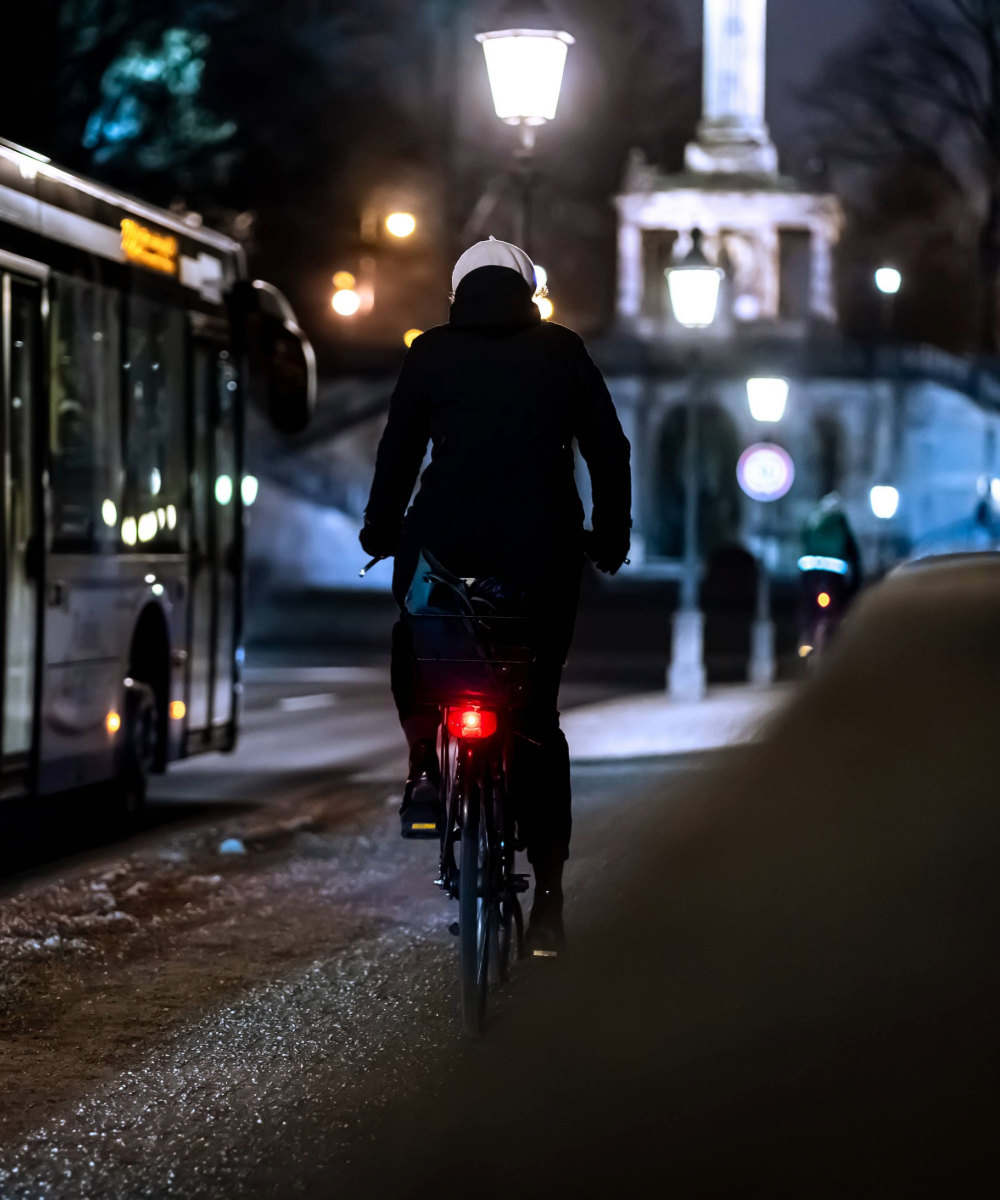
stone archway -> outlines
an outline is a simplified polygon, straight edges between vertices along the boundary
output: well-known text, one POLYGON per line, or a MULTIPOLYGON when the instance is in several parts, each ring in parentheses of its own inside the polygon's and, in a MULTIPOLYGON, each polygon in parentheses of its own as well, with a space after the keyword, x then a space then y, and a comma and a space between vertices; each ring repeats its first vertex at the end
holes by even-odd
MULTIPOLYGON (((699 407, 698 420, 699 465, 699 554, 705 558, 722 547, 738 541, 742 517, 742 497, 736 475, 741 445, 735 424, 728 414, 716 404, 704 403, 699 407)), ((684 485, 684 459, 688 414, 687 405, 680 405, 668 412, 660 428, 656 450, 653 483, 653 527, 650 550, 657 557, 679 558, 683 556, 685 490, 684 485)))

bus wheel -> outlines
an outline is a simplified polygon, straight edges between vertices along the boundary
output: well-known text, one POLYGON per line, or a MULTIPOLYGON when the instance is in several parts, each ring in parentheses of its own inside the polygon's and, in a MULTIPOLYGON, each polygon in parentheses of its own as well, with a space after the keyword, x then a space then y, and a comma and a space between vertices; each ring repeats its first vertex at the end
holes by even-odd
POLYGON ((158 746, 159 714, 156 693, 150 685, 140 680, 130 680, 125 690, 123 737, 117 783, 117 790, 120 807, 127 819, 133 819, 141 812, 145 804, 148 779, 155 765, 158 746))

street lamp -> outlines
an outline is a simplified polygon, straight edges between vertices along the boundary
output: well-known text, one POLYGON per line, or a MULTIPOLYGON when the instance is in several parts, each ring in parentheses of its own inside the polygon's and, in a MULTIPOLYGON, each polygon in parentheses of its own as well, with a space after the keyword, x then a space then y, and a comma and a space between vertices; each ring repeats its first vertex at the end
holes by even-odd
MULTIPOLYGON (((758 544, 757 600, 756 615, 752 628, 749 679, 752 686, 771 686, 776 675, 775 636, 771 598, 771 584, 767 562, 767 549, 769 534, 766 504, 786 495, 794 478, 794 469, 788 456, 777 447, 756 446, 747 451, 741 460, 739 475, 741 487, 754 503, 755 533, 758 544)), ((779 424, 785 414, 790 388, 789 380, 776 377, 760 377, 747 380, 747 392, 751 415, 759 423, 779 424)))
POLYGON ((483 48, 496 116, 504 122, 519 128, 521 137, 518 173, 521 177, 523 198, 519 244, 527 250, 530 239, 531 197, 534 175, 529 164, 535 148, 537 128, 554 119, 557 112, 569 47, 576 41, 569 33, 559 30, 544 0, 511 0, 501 9, 496 29, 475 35, 483 48))
POLYGON ((872 488, 870 492, 870 502, 873 514, 880 520, 892 520, 896 515, 898 510, 900 497, 896 487, 880 485, 872 488))
POLYGON ((747 381, 747 391, 750 410, 754 420, 763 423, 779 423, 784 416, 790 389, 788 380, 781 378, 752 378, 747 381))
MULTIPOLYGON (((765 553, 768 534, 765 504, 757 500, 755 504, 756 511, 757 537, 760 551, 758 561, 757 609, 751 636, 750 681, 753 686, 768 686, 773 683, 776 674, 775 635, 771 599, 771 585, 765 553)), ((785 415, 790 389, 789 380, 778 377, 758 377, 747 380, 748 400, 752 418, 761 423, 778 424, 785 415)))
POLYGON ((875 273, 875 284, 882 297, 881 315, 883 340, 888 341, 893 332, 896 298, 902 287, 903 279, 901 272, 895 268, 886 266, 878 269, 875 273))
POLYGON ((536 128, 555 118, 561 90, 568 49, 576 41, 569 33, 557 30, 544 0, 513 0, 501 10, 498 29, 476 35, 483 47, 496 114, 503 122, 520 127, 525 150, 533 150, 536 128))
POLYGON ((332 298, 332 307, 339 316, 346 317, 354 317, 359 311, 362 303, 360 295, 352 288, 345 288, 336 290, 332 298))
POLYGON ((876 485, 871 488, 869 498, 872 512, 879 522, 879 531, 876 536, 877 567, 880 572, 884 569, 888 548, 888 538, 880 531, 885 527, 884 523, 892 521, 897 515, 900 502, 900 495, 898 489, 890 485, 876 485))
POLYGON ((386 218, 385 225, 388 232, 394 237, 401 239, 409 238, 415 231, 417 226, 416 218, 408 212, 393 212, 386 218))
MULTIPOLYGON (((678 700, 697 701, 704 699, 707 689, 707 679, 704 661, 704 618, 699 606, 698 518, 698 439, 697 420, 704 383, 700 355, 696 347, 693 359, 688 401, 684 472, 685 498, 684 568, 680 606, 674 617, 672 658, 668 676, 668 686, 671 696, 678 700)), ((692 234, 692 248, 683 261, 666 272, 671 302, 675 317, 685 327, 694 330, 709 328, 715 319, 723 276, 723 272, 709 262, 704 253, 702 232, 696 228, 692 234)))
POLYGON ((703 329, 712 325, 716 315, 723 273, 719 268, 710 264, 703 251, 703 235, 700 229, 692 231, 692 248, 680 264, 667 270, 668 287, 674 315, 683 326, 690 329, 703 329))
POLYGON ((884 267, 877 270, 875 274, 875 280, 878 290, 885 295, 895 295, 900 291, 902 284, 902 275, 896 268, 884 267))

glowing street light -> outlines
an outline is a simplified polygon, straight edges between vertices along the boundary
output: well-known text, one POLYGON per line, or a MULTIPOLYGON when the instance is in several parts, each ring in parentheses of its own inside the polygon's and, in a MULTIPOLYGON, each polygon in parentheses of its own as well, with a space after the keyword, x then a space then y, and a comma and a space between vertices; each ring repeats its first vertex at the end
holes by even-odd
POLYGON ((422 335, 423 331, 419 329, 413 328, 406 332, 403 339, 407 349, 411 348, 414 342, 422 335))
POLYGON ((870 496, 870 502, 873 514, 881 520, 890 520, 896 516, 900 500, 899 491, 893 486, 876 486, 871 489, 870 496))
POLYGON ((903 280, 899 270, 889 267, 882 267, 876 271, 875 276, 876 286, 883 295, 894 296, 900 291, 903 280))
POLYGON ((781 378, 752 378, 747 381, 747 390, 750 409, 753 419, 762 423, 777 423, 781 421, 786 409, 790 388, 788 380, 781 378))
POLYGON ((680 324, 690 329, 702 329, 712 325, 717 311, 723 273, 720 269, 710 264, 703 251, 703 234, 698 228, 692 232, 692 249, 680 264, 666 271, 671 302, 674 313, 680 324))
POLYGON ((568 32, 558 30, 544 0, 511 0, 500 13, 498 29, 476 35, 483 47, 496 114, 505 123, 522 127, 526 148, 534 144, 533 129, 555 118, 561 91, 568 49, 576 41, 568 32))
POLYGON ((361 299, 358 293, 351 288, 337 290, 334 294, 331 301, 333 309, 340 317, 352 317, 357 314, 361 306, 361 299))
POLYGON ((255 502, 258 496, 259 490, 259 480, 254 476, 249 474, 244 476, 241 482, 241 498, 244 506, 251 507, 255 502))
POLYGON ((537 296, 534 301, 539 309, 541 316, 543 320, 550 320, 554 315, 554 303, 546 296, 537 296))
MULTIPOLYGON (((698 426, 703 393, 706 388, 700 350, 696 345, 693 356, 693 367, 688 390, 683 468, 684 490, 684 563, 679 607, 673 618, 673 646, 668 678, 669 693, 675 700, 702 701, 706 695, 707 679, 704 657, 704 617, 699 605, 699 560, 698 547, 699 469, 698 426)), ((703 235, 698 228, 692 231, 692 248, 683 261, 666 272, 671 301, 676 319, 691 330, 708 328, 715 319, 724 272, 709 263, 703 251, 703 235)))
POLYGON ((388 232, 394 237, 401 239, 409 238, 415 231, 417 226, 416 218, 412 214, 404 212, 396 212, 391 214, 386 218, 385 225, 388 232))
POLYGON ((354 289, 356 282, 356 277, 349 271, 343 270, 337 272, 333 277, 333 283, 336 289, 341 290, 349 290, 354 289))

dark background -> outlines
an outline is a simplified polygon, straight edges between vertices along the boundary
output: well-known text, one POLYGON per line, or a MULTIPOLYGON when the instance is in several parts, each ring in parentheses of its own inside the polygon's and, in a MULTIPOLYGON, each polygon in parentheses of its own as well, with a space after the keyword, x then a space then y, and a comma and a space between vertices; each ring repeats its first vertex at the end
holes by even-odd
MULTIPOLYGON (((495 6, 475 0, 171 0, 154 6, 133 0, 45 0, 19 10, 0 82, 0 135, 42 151, 64 165, 181 211, 193 210, 246 243, 254 271, 285 289, 316 345, 324 375, 392 371, 402 355, 402 333, 446 320, 450 264, 473 236, 513 237, 518 199, 508 176, 515 133, 495 120, 477 33, 496 17, 495 6), (329 309, 334 271, 356 271, 363 252, 377 258, 376 304, 371 315, 344 322, 329 309), (381 234, 374 249, 362 247, 359 230, 366 210, 380 218, 398 207, 416 213, 419 232, 404 244, 381 234), (162 64, 171 30, 186 38, 173 78, 139 78, 122 64, 162 64), (484 226, 470 227, 469 216, 493 184, 498 200, 484 226)), ((895 0, 772 0, 769 9, 769 117, 785 170, 809 188, 835 189, 844 199, 849 219, 837 262, 842 324, 850 335, 868 337, 881 323, 871 273, 887 259, 902 267, 908 282, 895 310, 893 335, 961 351, 977 346, 973 250, 962 230, 974 227, 975 190, 937 157, 898 146, 873 168, 820 129, 833 56, 843 55, 873 30, 893 31, 895 0)), ((532 255, 548 268, 556 318, 590 336, 607 330, 613 317, 616 262, 613 201, 630 147, 638 146, 666 169, 677 170, 700 112, 700 0, 565 0, 552 4, 561 24, 575 35, 557 122, 541 132, 532 255)), ((945 11, 955 0, 915 0, 945 11)))

